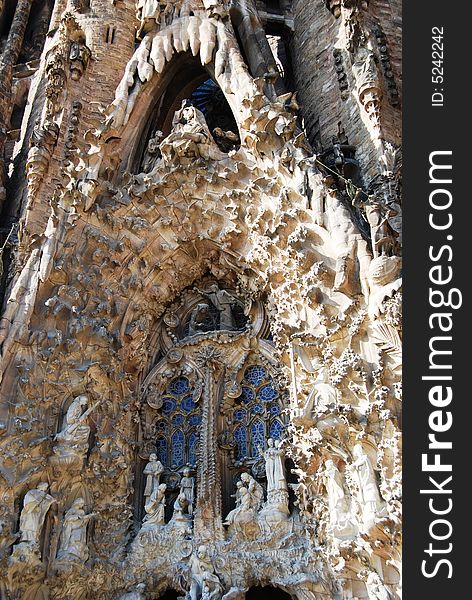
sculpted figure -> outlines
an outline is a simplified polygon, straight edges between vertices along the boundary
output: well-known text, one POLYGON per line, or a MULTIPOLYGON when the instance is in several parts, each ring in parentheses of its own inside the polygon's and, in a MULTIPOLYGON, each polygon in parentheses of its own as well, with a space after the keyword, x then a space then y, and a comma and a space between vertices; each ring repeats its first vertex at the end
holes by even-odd
POLYGON ((355 196, 352 202, 353 206, 361 208, 364 212, 370 227, 371 233, 372 247, 374 259, 382 255, 390 256, 394 255, 397 246, 396 239, 396 234, 389 224, 389 220, 397 214, 392 208, 381 202, 373 195, 366 197, 360 194, 355 196))
POLYGON ((161 154, 165 161, 186 164, 190 164, 200 159, 213 159, 218 160, 225 156, 219 149, 213 139, 209 131, 204 115, 186 100, 183 100, 181 109, 176 112, 173 119, 171 133, 161 142, 160 146, 161 154))
POLYGON ((251 506, 256 512, 260 510, 263 500, 263 489, 261 485, 248 473, 245 472, 241 474, 241 480, 248 490, 250 495, 251 506))
POLYGON ((218 576, 216 574, 207 546, 201 545, 194 554, 190 557, 191 580, 190 595, 190 600, 199 600, 205 591, 206 597, 210 600, 218 600, 222 593, 223 587, 218 576))
POLYGON ((86 419, 91 409, 84 411, 88 404, 88 398, 84 394, 75 398, 69 407, 66 414, 65 421, 65 425, 55 438, 58 443, 53 449, 54 453, 61 458, 73 457, 84 458, 89 446, 90 426, 87 424, 86 419))
POLYGON ((175 527, 188 534, 191 530, 191 517, 188 511, 189 505, 188 501, 185 494, 181 490, 174 503, 173 510, 173 514, 171 520, 169 524, 173 527, 175 527))
POLYGON ((284 452, 281 446, 281 440, 275 441, 269 437, 267 450, 264 453, 266 477, 267 477, 267 501, 261 512, 261 516, 272 521, 285 520, 289 513, 288 502, 288 489, 285 472, 284 461, 284 452))
POLYGON ((37 488, 31 490, 27 492, 24 498, 23 507, 20 517, 20 537, 19 542, 30 542, 36 546, 39 544, 42 530, 46 515, 52 504, 57 501, 47 493, 49 487, 48 483, 43 482, 38 484, 37 488))
POLYGON ((325 461, 325 468, 323 474, 326 489, 328 497, 329 519, 329 530, 337 537, 349 536, 355 533, 354 526, 349 518, 350 510, 348 499, 346 497, 344 487, 344 477, 333 460, 329 459, 325 461))
POLYGON ((204 303, 199 303, 193 310, 191 314, 189 326, 189 336, 195 335, 203 331, 207 328, 204 327, 205 323, 210 315, 209 310, 208 304, 204 303))
POLYGON ((148 527, 154 525, 163 525, 165 522, 165 493, 168 486, 164 483, 158 486, 152 493, 145 505, 145 509, 146 515, 143 521, 143 526, 148 527))
POLYGON ((180 487, 180 493, 184 495, 188 504, 188 513, 190 516, 193 514, 194 494, 194 478, 190 476, 190 468, 185 468, 183 472, 183 476, 181 480, 180 487))
POLYGON ((376 475, 370 460, 359 442, 353 449, 353 455, 354 461, 350 467, 351 472, 357 484, 360 508, 361 507, 364 526, 369 526, 377 516, 384 512, 384 507, 380 495, 377 482, 376 475))
POLYGON ((271 492, 280 490, 287 491, 287 485, 285 475, 284 462, 283 464, 284 454, 282 449, 280 440, 274 441, 271 437, 268 440, 268 447, 264 454, 266 472, 267 482, 267 492, 269 497, 271 492))
POLYGON ((224 523, 222 524, 227 525, 236 524, 239 522, 246 522, 249 520, 253 520, 257 517, 249 490, 243 486, 241 486, 238 492, 238 496, 236 508, 229 512, 224 523))
POLYGON ((369 600, 391 600, 391 594, 381 580, 379 575, 375 571, 371 571, 367 577, 366 582, 366 586, 368 594, 369 600))
POLYGON ((206 291, 197 289, 201 294, 207 296, 219 312, 220 318, 220 324, 219 326, 220 330, 234 330, 235 326, 232 311, 232 307, 240 301, 226 290, 220 289, 218 285, 215 283, 209 286, 206 291))
POLYGON ((145 501, 147 504, 148 499, 157 489, 159 485, 161 475, 164 470, 162 463, 158 460, 156 454, 152 453, 149 458, 149 462, 145 467, 143 472, 146 476, 146 484, 144 492, 145 501))
POLYGON ((76 560, 84 562, 88 559, 89 553, 87 545, 87 526, 89 522, 95 515, 94 513, 86 514, 84 509, 85 503, 84 498, 77 498, 69 509, 65 514, 61 533, 59 550, 57 556, 57 560, 76 560))
POLYGON ((153 136, 149 140, 147 146, 146 151, 144 155, 142 168, 144 172, 149 173, 153 168, 158 159, 161 157, 161 154, 159 145, 163 138, 163 134, 160 130, 156 130, 153 136))

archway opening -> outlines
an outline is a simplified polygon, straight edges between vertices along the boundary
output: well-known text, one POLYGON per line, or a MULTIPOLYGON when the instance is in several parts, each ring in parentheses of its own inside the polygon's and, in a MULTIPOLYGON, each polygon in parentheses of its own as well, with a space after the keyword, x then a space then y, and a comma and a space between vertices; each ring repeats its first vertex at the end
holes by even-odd
POLYGON ((132 169, 138 169, 142 168, 149 140, 155 136, 156 132, 161 132, 161 139, 167 137, 172 130, 174 115, 181 108, 183 100, 192 105, 203 113, 211 134, 222 151, 227 152, 231 149, 240 147, 239 134, 236 120, 224 94, 214 79, 211 70, 203 67, 197 59, 188 53, 181 53, 172 59, 162 76, 163 86, 155 98, 144 128, 140 136, 136 151, 136 164, 132 169))
POLYGON ((249 589, 245 596, 246 600, 291 600, 293 597, 286 592, 279 588, 271 586, 257 586, 249 589))

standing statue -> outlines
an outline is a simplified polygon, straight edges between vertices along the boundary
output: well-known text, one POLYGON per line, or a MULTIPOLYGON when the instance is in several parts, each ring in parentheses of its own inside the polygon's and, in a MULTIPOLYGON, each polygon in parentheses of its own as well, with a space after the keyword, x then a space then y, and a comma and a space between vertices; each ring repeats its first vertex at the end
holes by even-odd
POLYGON ((377 482, 376 475, 370 460, 359 442, 353 449, 353 455, 354 461, 350 466, 350 470, 357 485, 358 499, 362 512, 362 519, 364 526, 368 528, 374 521, 376 517, 382 515, 385 509, 381 499, 377 482))
POLYGON ((59 549, 57 555, 57 560, 74 561, 79 561, 84 562, 88 559, 89 553, 87 545, 87 526, 89 522, 95 516, 95 513, 86 514, 84 509, 85 503, 84 499, 80 497, 74 501, 69 509, 65 514, 61 533, 59 549))
POLYGON ((162 463, 157 459, 157 455, 153 453, 149 456, 149 461, 143 470, 143 474, 147 476, 146 479, 146 484, 144 492, 145 502, 146 504, 150 496, 156 491, 159 486, 160 481, 160 477, 164 469, 162 463))
POLYGON ((154 168, 156 162, 161 156, 160 148, 159 146, 164 134, 160 130, 156 130, 154 134, 152 135, 148 141, 145 153, 143 159, 142 164, 142 168, 143 172, 148 173, 154 168))
POLYGON ((188 513, 190 516, 193 514, 194 494, 194 489, 195 485, 194 478, 190 476, 190 468, 185 468, 183 472, 183 476, 180 483, 180 494, 184 494, 185 497, 188 503, 188 513))
POLYGON ((350 514, 348 500, 346 497, 344 487, 344 477, 332 459, 328 459, 325 463, 325 468, 322 474, 324 478, 324 482, 328 497, 329 519, 329 531, 337 537, 342 537, 351 535, 355 533, 354 527, 349 518, 350 514))
POLYGON ((74 399, 67 411, 65 419, 65 425, 61 431, 55 435, 55 439, 58 443, 53 449, 55 462, 63 462, 67 464, 75 462, 82 463, 89 448, 89 438, 91 429, 86 420, 88 416, 98 403, 87 409, 88 399, 86 395, 80 395, 74 399))
POLYGON ((148 528, 155 525, 165 525, 165 504, 166 500, 165 495, 167 487, 166 483, 162 483, 154 490, 145 505, 145 509, 146 515, 143 521, 143 527, 148 528))
POLYGON ((46 482, 38 483, 38 487, 27 492, 24 498, 23 507, 20 517, 20 543, 24 542, 31 543, 33 550, 39 550, 39 546, 41 534, 46 515, 52 504, 57 501, 47 493, 49 486, 46 482))
POLYGON ((284 452, 281 447, 281 440, 274 441, 271 437, 267 440, 268 445, 267 449, 264 453, 265 465, 267 481, 267 493, 269 503, 272 492, 286 491, 288 490, 286 481, 284 463, 284 452))
POLYGON ((208 600, 218 600, 222 593, 223 587, 219 578, 216 574, 207 546, 201 545, 194 554, 190 558, 191 582, 190 591, 190 600, 200 600, 205 590, 208 600))

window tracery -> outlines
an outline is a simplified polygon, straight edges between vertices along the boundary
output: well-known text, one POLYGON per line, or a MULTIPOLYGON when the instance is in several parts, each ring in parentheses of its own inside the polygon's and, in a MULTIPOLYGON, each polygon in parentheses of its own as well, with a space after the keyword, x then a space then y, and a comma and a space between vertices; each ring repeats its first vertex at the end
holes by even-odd
POLYGON ((241 384, 241 394, 236 401, 232 414, 234 447, 236 460, 242 460, 248 458, 257 458, 260 454, 260 449, 265 449, 267 438, 280 439, 283 435, 285 428, 283 420, 280 394, 272 377, 264 366, 257 364, 252 364, 245 369, 241 384))
POLYGON ((184 376, 180 376, 173 379, 168 385, 162 399, 161 413, 155 423, 155 443, 157 457, 166 468, 174 470, 189 464, 193 466, 196 464, 198 437, 198 428, 201 421, 200 408, 194 399, 194 390, 188 378, 184 376))

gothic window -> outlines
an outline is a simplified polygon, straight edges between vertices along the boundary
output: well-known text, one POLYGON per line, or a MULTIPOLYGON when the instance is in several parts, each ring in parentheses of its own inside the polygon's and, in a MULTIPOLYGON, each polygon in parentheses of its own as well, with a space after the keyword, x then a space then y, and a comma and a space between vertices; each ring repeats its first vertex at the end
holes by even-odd
POLYGON ((187 464, 195 465, 198 439, 198 428, 201 422, 200 409, 193 399, 193 390, 187 377, 182 376, 173 379, 167 387, 165 394, 162 400, 161 415, 154 424, 156 453, 158 458, 165 467, 173 470, 178 469, 187 464))
POLYGON ((279 392, 272 378, 264 366, 255 364, 246 368, 242 381, 242 391, 232 412, 233 428, 233 437, 236 461, 246 458, 255 458, 259 456, 260 450, 265 448, 267 438, 280 439, 283 435, 285 426, 282 417, 279 392))

